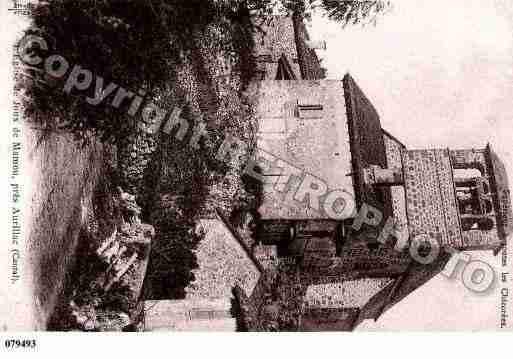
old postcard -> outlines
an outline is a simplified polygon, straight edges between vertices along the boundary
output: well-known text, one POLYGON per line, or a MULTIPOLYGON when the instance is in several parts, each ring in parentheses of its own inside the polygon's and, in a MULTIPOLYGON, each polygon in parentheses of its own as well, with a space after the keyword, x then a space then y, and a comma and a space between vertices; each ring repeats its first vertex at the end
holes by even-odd
MULTIPOLYGON (((1 3, 4 52, 1 66, 7 97, 2 99, 4 188, 0 278, 0 332, 37 331, 68 332, 179 332, 506 331, 512 330, 513 250, 513 216, 508 176, 513 175, 513 3, 496 0, 407 1, 241 0, 90 0, 6 0, 1 3)), ((31 347, 36 341, 9 337, 0 344, 4 348, 31 347)))

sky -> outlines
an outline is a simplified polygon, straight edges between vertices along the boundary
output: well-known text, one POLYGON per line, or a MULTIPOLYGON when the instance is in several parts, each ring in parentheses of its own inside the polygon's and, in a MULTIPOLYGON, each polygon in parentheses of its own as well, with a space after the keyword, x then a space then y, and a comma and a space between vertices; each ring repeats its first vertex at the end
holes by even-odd
MULTIPOLYGON (((328 79, 340 79, 349 71, 380 114, 382 126, 393 134, 409 148, 482 148, 489 142, 506 164, 510 179, 513 175, 513 147, 511 139, 513 124, 513 2, 492 0, 393 0, 393 9, 379 20, 376 26, 351 26, 341 29, 341 25, 314 15, 309 32, 314 40, 327 40, 327 50, 318 52, 328 70, 328 79)), ((360 330, 394 329, 423 330, 475 330, 496 328, 499 322, 499 298, 498 289, 486 296, 478 296, 466 289, 459 278, 450 280, 440 275, 413 293, 398 305, 382 316, 378 322, 367 322, 360 325, 360 330)), ((501 270, 498 259, 489 253, 474 252, 471 259, 480 259, 501 270)))

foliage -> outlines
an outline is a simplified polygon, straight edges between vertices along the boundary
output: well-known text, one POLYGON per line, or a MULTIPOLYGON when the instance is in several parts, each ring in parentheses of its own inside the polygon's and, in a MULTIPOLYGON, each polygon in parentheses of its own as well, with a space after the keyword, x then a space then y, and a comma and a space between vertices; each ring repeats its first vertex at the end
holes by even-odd
POLYGON ((326 12, 328 17, 333 20, 342 23, 343 25, 356 24, 364 22, 373 23, 375 24, 378 17, 383 14, 391 8, 391 2, 389 1, 378 0, 366 1, 356 1, 326 0, 322 0, 320 5, 326 12))
POLYGON ((319 10, 332 20, 340 23, 344 26, 352 24, 364 23, 371 23, 375 24, 379 16, 383 14, 391 8, 391 2, 384 0, 282 0, 280 6, 288 13, 298 13, 306 18, 310 18, 313 12, 319 10))
MULTIPOLYGON (((55 54, 63 56, 71 65, 78 65, 91 71, 94 76, 102 76, 105 84, 112 82, 135 93, 142 89, 152 101, 156 99, 166 90, 165 85, 173 80, 170 69, 180 65, 183 55, 192 48, 193 34, 206 29, 209 25, 216 24, 221 32, 233 23, 242 21, 251 14, 271 14, 279 4, 290 13, 295 12, 307 17, 316 9, 321 9, 332 19, 343 24, 358 23, 365 19, 372 21, 390 7, 389 1, 291 0, 154 0, 96 1, 50 0, 36 5, 32 20, 38 34, 46 39, 50 47, 46 55, 55 54)), ((46 77, 22 82, 29 100, 26 102, 27 114, 31 121, 45 129, 63 128, 73 132, 83 139, 87 138, 86 133, 93 133, 105 141, 115 141, 133 132, 139 118, 129 118, 126 113, 130 101, 125 101, 124 108, 116 108, 109 106, 115 91, 100 106, 93 106, 85 102, 85 96, 92 96, 94 92, 94 81, 88 90, 69 94, 62 91, 63 83, 46 77)), ((238 51, 233 42, 222 43, 229 53, 238 51)), ((41 76, 34 71, 33 77, 41 76)))
MULTIPOLYGON (((34 28, 26 32, 41 36, 48 42, 49 50, 40 54, 42 58, 51 54, 57 54, 65 58, 71 66, 78 65, 92 72, 93 76, 102 76, 105 85, 112 82, 135 93, 142 89, 152 101, 166 90, 166 84, 173 80, 170 69, 179 66, 184 55, 192 48, 193 34, 212 24, 218 25, 221 29, 249 14, 250 10, 266 12, 270 1, 215 0, 207 1, 202 0, 98 1, 51 0, 36 4, 32 18, 34 28)), ((35 81, 24 81, 20 84, 26 91, 27 118, 43 128, 60 128, 70 130, 85 140, 85 133, 93 133, 105 141, 115 141, 133 132, 137 122, 129 119, 126 114, 130 100, 118 109, 108 105, 114 96, 115 91, 100 106, 93 106, 85 102, 85 97, 94 95, 94 81, 87 91, 67 93, 62 91, 63 81, 41 77, 36 69, 32 75, 39 78, 35 81)), ((227 51, 234 44, 226 43, 227 51)))
MULTIPOLYGON (((208 34, 215 28, 220 36, 211 36, 216 46, 222 48, 225 54, 238 60, 241 73, 246 82, 253 67, 250 56, 251 42, 251 31, 258 31, 248 20, 250 15, 267 14, 274 12, 277 0, 147 0, 101 1, 50 0, 37 3, 33 17, 34 29, 27 31, 44 37, 49 45, 48 52, 39 56, 58 54, 65 58, 71 66, 78 65, 103 78, 104 86, 112 82, 135 93, 143 89, 147 97, 143 103, 155 101, 165 110, 177 106, 184 110, 182 117, 191 122, 194 116, 184 101, 178 100, 187 96, 169 91, 177 81, 176 69, 188 61, 202 80, 208 82, 208 72, 197 41, 198 34, 208 34), (225 34, 237 34, 240 38, 236 39, 225 34)), ((62 91, 63 81, 46 78, 40 79, 47 83, 43 86, 37 81, 27 80, 21 84, 25 89, 27 114, 31 121, 45 129, 61 128, 72 132, 85 141, 92 134, 103 141, 119 144, 135 132, 140 115, 130 118, 127 113, 129 103, 120 108, 110 106, 114 93, 98 106, 92 106, 85 101, 86 96, 92 97, 94 92, 94 80, 89 89, 68 94, 62 91)), ((157 209, 150 207, 159 195, 166 192, 185 197, 186 203, 176 206, 186 217, 192 219, 198 213, 191 213, 201 207, 214 177, 222 177, 224 170, 212 159, 214 144, 200 143, 200 151, 185 149, 171 138, 160 138, 159 147, 145 175, 145 184, 149 197, 143 199, 147 216, 157 209)), ((156 297, 178 298, 184 295, 183 289, 194 279, 191 270, 197 266, 193 251, 201 237, 191 231, 195 224, 167 215, 163 221, 155 221, 158 245, 150 267, 156 297)), ((327 11, 328 16, 345 24, 382 12, 381 2, 288 0, 277 1, 290 12, 306 16, 317 8, 327 11)), ((224 135, 229 134, 245 139, 249 132, 245 113, 231 109, 224 120, 208 128, 210 136, 217 145, 224 135)), ((207 91, 214 87, 211 83, 206 83, 207 91)), ((40 76, 34 69, 34 77, 40 76)), ((247 188, 250 194, 256 193, 247 188)))
POLYGON ((191 224, 182 224, 180 228, 173 222, 164 220, 160 225, 155 244, 156 247, 152 249, 152 255, 150 265, 148 269, 147 286, 147 295, 153 299, 182 299, 186 297, 185 289, 195 278, 192 270, 198 268, 196 257, 193 252, 202 238, 201 234, 191 231, 191 224), (171 224, 173 228, 168 228, 171 224))

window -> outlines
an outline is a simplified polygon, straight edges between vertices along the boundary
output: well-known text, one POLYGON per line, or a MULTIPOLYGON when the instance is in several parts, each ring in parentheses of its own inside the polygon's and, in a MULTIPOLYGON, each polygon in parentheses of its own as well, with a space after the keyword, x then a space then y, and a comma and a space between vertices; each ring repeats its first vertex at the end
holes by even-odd
POLYGON ((302 105, 298 104, 298 117, 303 119, 307 119, 322 118, 323 116, 323 106, 321 105, 302 105))

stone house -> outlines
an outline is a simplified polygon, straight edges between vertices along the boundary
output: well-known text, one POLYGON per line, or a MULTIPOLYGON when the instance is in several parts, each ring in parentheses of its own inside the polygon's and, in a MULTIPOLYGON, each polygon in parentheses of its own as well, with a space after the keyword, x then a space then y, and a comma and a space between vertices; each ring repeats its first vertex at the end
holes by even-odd
POLYGON ((244 242, 222 217, 200 220, 200 229, 205 234, 196 251, 198 267, 194 272, 196 280, 186 288, 186 297, 182 300, 146 300, 144 304, 144 330, 149 331, 171 330, 180 331, 234 331, 238 328, 233 310, 233 290, 238 287, 242 294, 248 297, 252 296, 263 272, 263 268, 246 246, 244 242))
POLYGON ((451 256, 444 251, 430 264, 417 263, 408 252, 413 238, 426 235, 444 248, 450 247, 460 251, 473 250, 491 250, 498 253, 513 230, 513 221, 507 176, 503 164, 489 145, 482 149, 409 149, 391 134, 382 128, 378 112, 349 74, 341 80, 323 80, 324 73, 301 18, 271 17, 254 20, 261 30, 255 37, 255 55, 257 62, 257 77, 254 82, 258 123, 256 162, 263 191, 259 209, 258 246, 249 249, 221 218, 201 221, 207 235, 197 252, 200 269, 195 274, 198 279, 189 287, 186 301, 173 303, 182 310, 166 310, 171 304, 163 304, 162 310, 149 315, 159 324, 164 313, 180 312, 175 328, 191 328, 191 323, 184 325, 183 315, 194 323, 205 318, 228 320, 230 329, 236 326, 227 310, 233 288, 241 292, 239 296, 249 300, 252 318, 263 312, 276 313, 290 309, 296 317, 295 330, 352 330, 365 319, 378 319, 382 314, 443 270, 451 256), (266 274, 277 270, 284 262, 291 268, 290 280, 283 274, 278 290, 281 306, 270 304, 261 281, 266 274), (354 226, 358 211, 363 205, 374 209, 361 226, 354 226), (476 169, 479 173, 470 177, 460 176, 459 169, 476 169), (206 299, 219 304, 214 308, 198 304, 206 299), (381 233, 386 233, 384 243, 379 241, 381 233), (394 249, 397 244, 403 244, 402 250, 394 249), (347 212, 352 200, 354 208, 347 212), (390 229, 388 218, 394 219, 390 229))
POLYGON ((316 52, 303 50, 308 41, 304 26, 298 26, 295 19, 275 18, 259 52, 269 52, 262 59, 262 77, 255 85, 258 89, 256 111, 259 122, 256 159, 263 187, 258 238, 262 246, 275 247, 279 258, 296 260, 301 278, 303 309, 300 330, 352 329, 364 319, 375 319, 444 269, 451 256, 444 249, 451 248, 459 251, 490 250, 497 254, 505 244, 513 229, 510 193, 505 167, 490 145, 480 149, 409 149, 381 126, 379 114, 349 73, 341 81, 321 79, 318 61, 311 61, 316 52), (411 258, 408 251, 413 240, 424 235, 437 242, 442 252, 430 264, 421 264, 411 258), (339 219, 334 208, 322 206, 337 191, 354 200, 355 210, 339 219), (365 223, 355 231, 355 217, 362 205, 373 207, 380 216, 372 225, 365 223), (376 241, 384 229, 386 243, 376 241), (462 169, 472 169, 478 171, 469 177, 462 169), (392 229, 386 226, 388 218, 393 218, 392 229), (393 248, 401 243, 401 252, 393 248))

